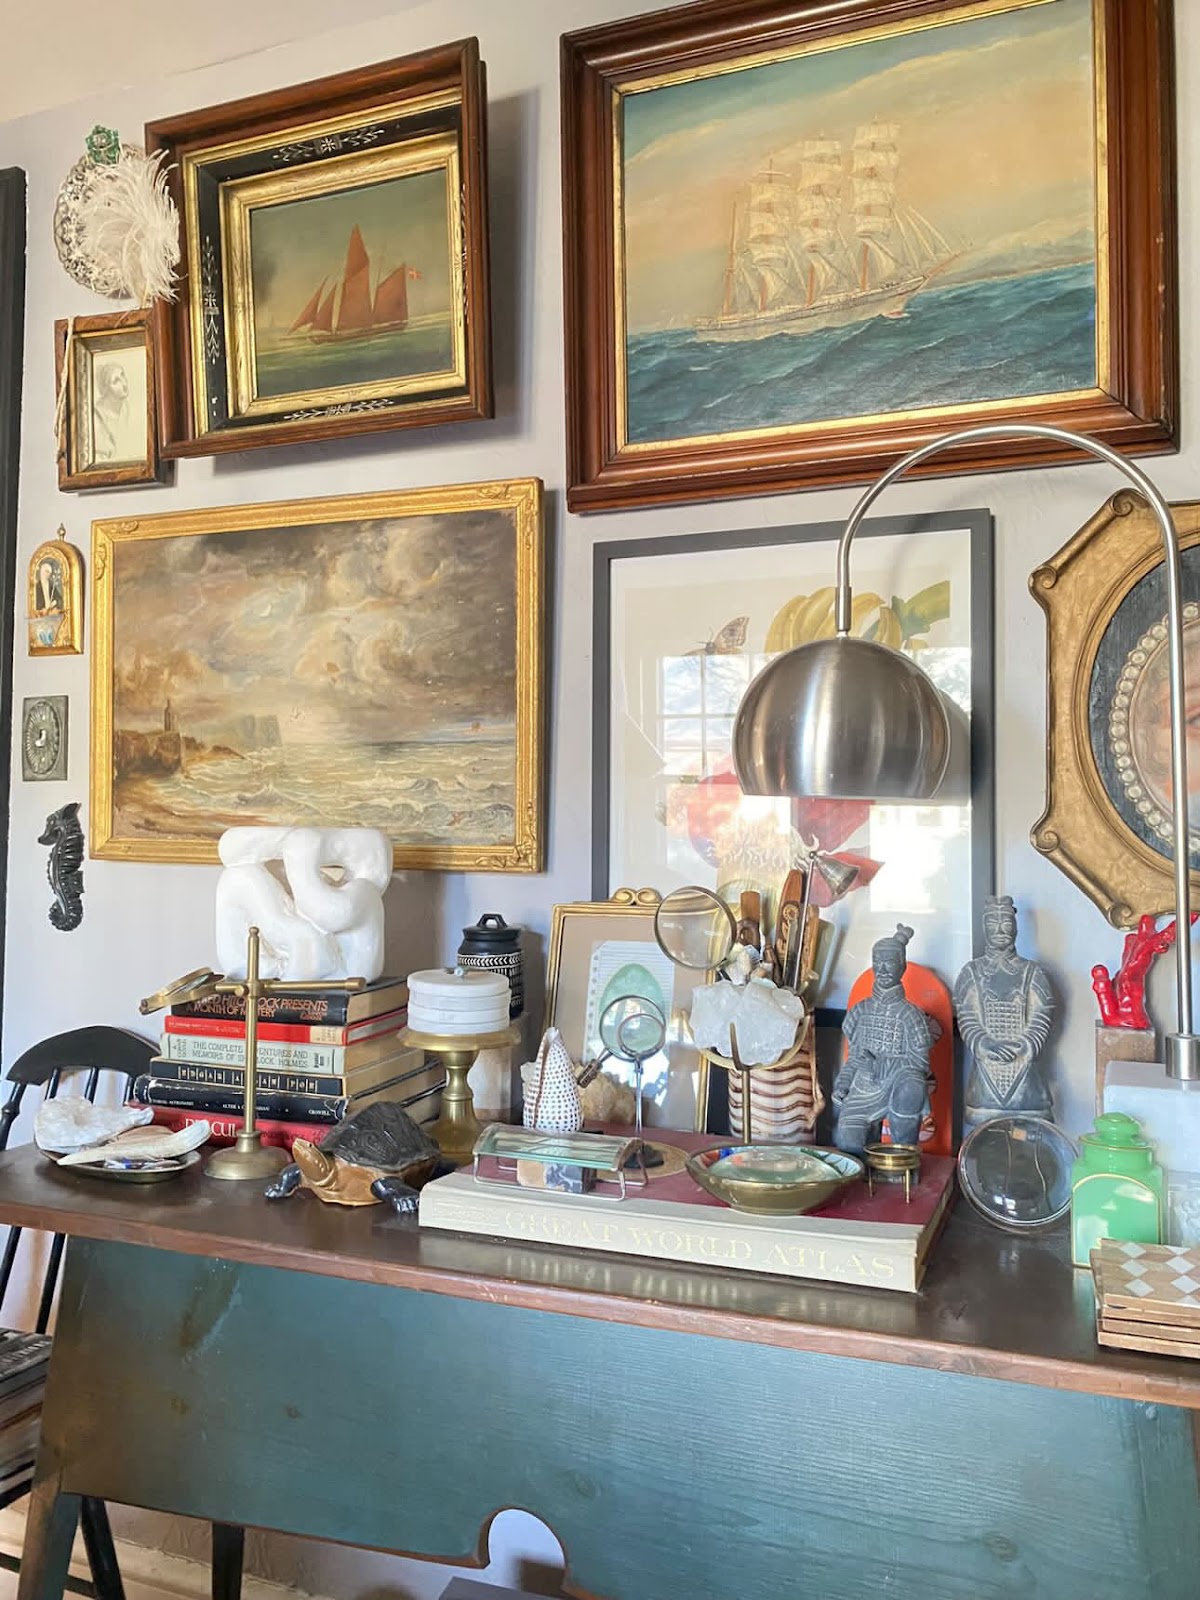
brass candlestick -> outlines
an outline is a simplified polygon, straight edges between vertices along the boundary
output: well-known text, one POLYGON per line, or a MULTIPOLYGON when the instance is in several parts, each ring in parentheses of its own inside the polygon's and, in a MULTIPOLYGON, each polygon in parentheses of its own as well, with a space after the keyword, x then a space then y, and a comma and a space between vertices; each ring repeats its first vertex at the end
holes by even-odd
POLYGON ((214 1152, 204 1169, 210 1177, 227 1180, 257 1180, 274 1175, 289 1163, 289 1155, 280 1149, 263 1145, 256 1123, 258 1002, 264 996, 291 992, 319 990, 359 991, 367 987, 364 978, 328 981, 299 981, 267 980, 260 977, 260 936, 258 927, 248 929, 246 980, 228 980, 202 968, 140 1002, 139 1011, 145 1015, 169 1004, 196 1000, 212 994, 232 994, 245 1000, 245 1080, 243 1124, 234 1146, 214 1152))
POLYGON ((483 1130, 474 1112, 473 1093, 467 1081, 468 1074, 480 1051, 516 1043, 521 1035, 518 1026, 512 1025, 503 1030, 473 1035, 444 1036, 406 1028, 401 1036, 400 1043, 440 1056, 448 1072, 439 1119, 428 1131, 446 1158, 461 1166, 472 1160, 475 1143, 483 1130))

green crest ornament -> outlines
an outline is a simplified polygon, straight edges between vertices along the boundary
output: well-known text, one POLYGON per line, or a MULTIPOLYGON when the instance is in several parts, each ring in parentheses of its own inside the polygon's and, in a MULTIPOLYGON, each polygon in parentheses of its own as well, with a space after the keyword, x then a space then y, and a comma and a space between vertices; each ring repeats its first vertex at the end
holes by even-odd
POLYGON ((97 124, 87 137, 85 143, 89 158, 95 165, 115 165, 120 158, 121 146, 118 131, 97 124))

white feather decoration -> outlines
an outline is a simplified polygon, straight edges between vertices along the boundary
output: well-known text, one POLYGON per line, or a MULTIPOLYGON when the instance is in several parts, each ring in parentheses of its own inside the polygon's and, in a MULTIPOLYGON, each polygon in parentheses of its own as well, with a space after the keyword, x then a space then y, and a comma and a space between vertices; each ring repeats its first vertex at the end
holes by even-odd
POLYGON ((178 212, 168 190, 162 151, 149 156, 124 145, 118 162, 92 167, 85 193, 79 198, 77 216, 79 250, 92 267, 94 279, 111 285, 107 293, 131 298, 144 307, 159 299, 175 299, 175 272, 180 256, 178 212))

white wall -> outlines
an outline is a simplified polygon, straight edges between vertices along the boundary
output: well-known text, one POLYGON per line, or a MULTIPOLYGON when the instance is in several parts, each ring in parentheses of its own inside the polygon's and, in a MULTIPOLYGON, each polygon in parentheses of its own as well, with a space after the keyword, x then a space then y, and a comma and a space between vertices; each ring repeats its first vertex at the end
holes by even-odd
MULTIPOLYGON (((558 124, 558 39, 560 32, 629 12, 631 0, 431 0, 399 15, 0 126, 0 165, 19 164, 30 176, 30 242, 18 575, 34 546, 64 521, 69 537, 89 548, 89 518, 521 474, 544 478, 557 567, 552 616, 553 704, 548 872, 542 877, 402 876, 389 896, 391 957, 398 967, 451 955, 463 923, 492 908, 546 935, 554 901, 589 897, 590 570, 593 541, 830 519, 846 513, 850 490, 581 518, 564 515, 561 271, 558 124), (53 463, 53 318, 103 309, 62 274, 52 251, 50 224, 55 192, 94 121, 115 122, 133 139, 145 120, 355 66, 471 34, 477 34, 488 66, 497 406, 494 422, 181 463, 175 488, 82 498, 59 494, 53 463)), ((1022 909, 1022 947, 1049 962, 1063 998, 1064 1021, 1050 1066, 1065 1122, 1077 1128, 1087 1123, 1093 1082, 1091 963, 1116 957, 1120 941, 1098 913, 1027 841, 1042 804, 1045 701, 1043 621, 1027 590, 1027 574, 1078 527, 1116 486, 1112 473, 1098 465, 900 485, 880 508, 883 513, 989 505, 996 518, 998 877, 1022 909)), ((45 853, 34 842, 46 813, 69 798, 87 799, 87 659, 31 660, 17 648, 13 703, 34 692, 67 692, 71 698, 70 781, 64 785, 13 784, 3 1062, 52 1029, 100 1021, 137 1027, 136 998, 209 957, 213 869, 87 862, 84 924, 65 936, 46 923, 45 853)), ((1152 461, 1150 470, 1173 500, 1200 494, 1200 336, 1192 287, 1200 280, 1200 118, 1181 121, 1179 140, 1184 438, 1180 454, 1152 461)), ((383 1580, 381 1559, 342 1554, 319 1572, 302 1562, 278 1561, 310 1586, 349 1595, 383 1580)), ((1200 104, 1200 4, 1183 0, 1177 7, 1178 104, 1200 104)), ((438 1593, 439 1577, 385 1567, 411 1593, 438 1593)))

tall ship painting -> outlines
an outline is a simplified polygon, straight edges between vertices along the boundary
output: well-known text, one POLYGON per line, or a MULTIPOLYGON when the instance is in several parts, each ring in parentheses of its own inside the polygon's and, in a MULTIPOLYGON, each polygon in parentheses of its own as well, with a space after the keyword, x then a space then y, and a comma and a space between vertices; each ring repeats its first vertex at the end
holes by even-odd
POLYGON ((381 333, 404 331, 409 323, 408 283, 421 275, 405 262, 380 278, 372 294, 370 259, 359 227, 355 224, 350 234, 343 273, 331 285, 326 278, 315 289, 288 330, 289 335, 301 335, 314 343, 361 338, 381 333))
POLYGON ((700 321, 696 331, 715 341, 746 341, 781 334, 799 335, 873 319, 903 317, 909 301, 946 269, 959 253, 926 217, 898 199, 899 125, 874 122, 858 127, 848 157, 840 140, 821 138, 801 142, 787 171, 770 159, 735 201, 720 314, 700 321))

